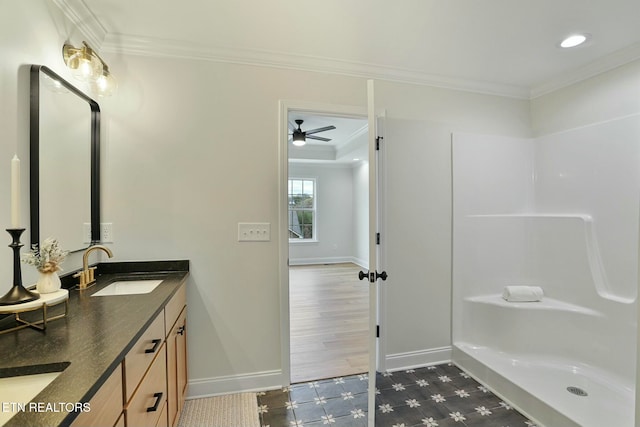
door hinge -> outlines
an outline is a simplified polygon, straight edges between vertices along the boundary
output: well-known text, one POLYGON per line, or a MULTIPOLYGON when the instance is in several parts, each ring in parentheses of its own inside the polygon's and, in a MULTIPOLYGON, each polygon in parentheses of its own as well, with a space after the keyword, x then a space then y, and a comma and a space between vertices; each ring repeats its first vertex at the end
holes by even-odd
POLYGON ((380 245, 381 238, 380 233, 376 233, 376 244, 379 245, 380 245))
POLYGON ((376 337, 379 338, 380 336, 380 326, 378 325, 376 325, 376 337))
POLYGON ((384 138, 380 136, 379 136, 377 137, 376 138, 376 151, 379 151, 380 149, 380 141, 384 138))

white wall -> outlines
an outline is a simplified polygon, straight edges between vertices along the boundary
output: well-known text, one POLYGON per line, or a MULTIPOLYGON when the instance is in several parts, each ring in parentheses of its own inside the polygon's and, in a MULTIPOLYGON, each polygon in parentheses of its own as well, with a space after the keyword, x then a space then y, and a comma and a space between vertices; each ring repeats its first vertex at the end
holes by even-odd
POLYGON ((353 239, 354 245, 353 252, 354 262, 364 268, 368 268, 369 262, 369 198, 369 165, 367 161, 361 161, 352 169, 353 175, 353 239))
POLYGON ((317 241, 302 242, 292 241, 289 246, 289 257, 291 265, 302 264, 314 264, 344 262, 354 262, 354 224, 353 220, 354 204, 354 185, 351 165, 296 163, 289 162, 289 178, 314 178, 316 182, 316 233, 317 241))
POLYGON ((542 135, 615 119, 638 113, 640 112, 640 59, 608 72, 532 100, 531 107, 532 127, 535 135, 542 135))

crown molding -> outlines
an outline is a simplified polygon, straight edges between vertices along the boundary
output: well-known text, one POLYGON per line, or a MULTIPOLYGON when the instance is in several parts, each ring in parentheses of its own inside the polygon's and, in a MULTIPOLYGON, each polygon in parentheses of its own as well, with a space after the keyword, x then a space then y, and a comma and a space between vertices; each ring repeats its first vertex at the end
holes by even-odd
POLYGON ((357 139, 362 136, 368 133, 368 123, 366 123, 361 127, 354 131, 349 135, 345 137, 341 143, 335 145, 338 151, 345 148, 354 143, 357 143, 357 139))
POLYGON ((532 87, 500 84, 432 75, 414 70, 409 70, 373 64, 369 64, 323 57, 300 55, 253 49, 235 49, 211 47, 176 41, 108 34, 103 45, 103 50, 134 55, 171 57, 262 66, 316 72, 423 85, 483 94, 528 100, 533 99, 585 80, 636 60, 640 59, 640 43, 627 47, 597 60, 583 67, 563 73, 532 87))
POLYGON ((170 57, 263 66, 343 75, 353 77, 410 83, 485 94, 523 99, 529 99, 529 88, 484 82, 433 75, 414 70, 403 69, 374 64, 370 64, 309 55, 300 55, 264 50, 213 47, 171 40, 130 36, 122 34, 107 34, 103 47, 104 51, 141 56, 170 57))
POLYGON ((640 42, 625 48, 621 49, 611 54, 598 59, 578 69, 563 73, 538 85, 532 87, 529 98, 532 99, 548 94, 563 88, 591 78, 636 60, 640 59, 640 42))
POLYGON ((103 41, 108 33, 100 22, 82 0, 51 0, 74 25, 83 36, 86 42, 93 48, 99 51, 103 41))
MULTIPOLYGON (((336 156, 339 157, 358 149, 361 141, 359 139, 368 134, 368 122, 360 128, 356 130, 352 133, 346 137, 338 144, 336 144, 336 156)), ((366 138, 363 140, 366 141, 366 138)))

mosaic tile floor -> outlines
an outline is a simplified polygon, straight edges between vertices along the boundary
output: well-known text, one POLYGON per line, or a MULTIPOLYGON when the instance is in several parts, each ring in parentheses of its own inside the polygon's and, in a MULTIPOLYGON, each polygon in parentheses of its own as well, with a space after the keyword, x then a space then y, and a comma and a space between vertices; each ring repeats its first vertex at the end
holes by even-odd
MULTIPOLYGON (((376 397, 376 427, 406 427, 417 426, 440 427, 535 427, 533 423, 451 363, 412 370, 378 374, 376 381, 378 393, 376 397)), ((291 385, 286 389, 258 393, 258 399, 261 427, 304 427, 328 425, 335 427, 367 427, 367 374, 291 385)))

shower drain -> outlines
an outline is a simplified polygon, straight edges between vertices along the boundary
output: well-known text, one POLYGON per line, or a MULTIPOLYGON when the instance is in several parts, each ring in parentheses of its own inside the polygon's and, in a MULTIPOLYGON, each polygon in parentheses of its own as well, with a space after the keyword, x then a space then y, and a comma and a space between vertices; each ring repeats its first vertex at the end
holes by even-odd
POLYGON ((578 396, 588 396, 588 393, 582 389, 578 387, 573 386, 569 386, 568 388, 567 386, 567 391, 578 396))

